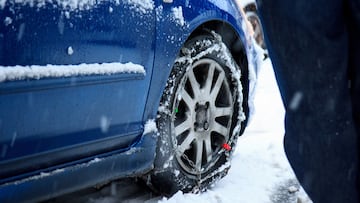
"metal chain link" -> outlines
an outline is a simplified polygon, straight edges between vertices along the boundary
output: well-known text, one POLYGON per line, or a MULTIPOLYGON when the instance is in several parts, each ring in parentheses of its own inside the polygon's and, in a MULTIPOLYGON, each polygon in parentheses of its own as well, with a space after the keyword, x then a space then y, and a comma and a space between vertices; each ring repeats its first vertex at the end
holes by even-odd
POLYGON ((190 160, 186 154, 184 153, 180 156, 183 158, 188 162, 191 167, 193 167, 196 171, 197 172, 199 171, 197 169, 194 162, 190 160))
POLYGON ((192 192, 195 193, 196 193, 201 190, 201 181, 202 183, 201 176, 201 168, 200 170, 198 169, 193 161, 192 162, 184 152, 181 156, 183 158, 188 162, 190 166, 194 168, 194 169, 198 175, 197 176, 197 186, 193 188, 192 192))

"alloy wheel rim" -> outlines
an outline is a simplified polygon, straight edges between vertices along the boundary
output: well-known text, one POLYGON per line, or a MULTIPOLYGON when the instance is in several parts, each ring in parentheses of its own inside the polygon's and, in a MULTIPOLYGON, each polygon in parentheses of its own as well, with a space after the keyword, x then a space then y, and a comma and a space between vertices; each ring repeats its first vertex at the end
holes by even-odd
POLYGON ((220 157, 222 145, 229 140, 231 123, 234 107, 234 103, 232 94, 229 83, 224 70, 219 63, 212 59, 206 58, 197 61, 188 69, 182 78, 176 91, 173 108, 172 126, 175 134, 176 158, 182 169, 191 175, 200 175, 207 172, 217 161, 220 157))

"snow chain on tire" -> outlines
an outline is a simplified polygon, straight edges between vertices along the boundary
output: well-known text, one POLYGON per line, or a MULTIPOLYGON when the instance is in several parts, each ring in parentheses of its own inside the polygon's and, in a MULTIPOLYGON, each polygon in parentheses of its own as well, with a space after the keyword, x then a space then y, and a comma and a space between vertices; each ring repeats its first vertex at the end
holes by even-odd
POLYGON ((193 38, 183 47, 179 56, 175 62, 162 97, 158 113, 157 126, 159 130, 159 134, 158 147, 153 171, 148 182, 160 192, 167 195, 171 195, 179 190, 196 193, 205 190, 210 185, 226 175, 230 167, 230 156, 235 146, 238 137, 242 128, 242 124, 245 120, 245 114, 243 108, 243 93, 242 84, 240 80, 241 74, 241 70, 234 61, 227 47, 222 41, 221 36, 213 32, 193 38), (174 134, 173 119, 175 114, 173 110, 174 101, 177 101, 176 92, 180 85, 186 85, 182 78, 188 70, 197 61, 208 57, 213 58, 225 70, 225 80, 230 82, 231 88, 232 103, 234 110, 231 115, 227 125, 231 125, 228 133, 229 139, 225 142, 232 148, 227 150, 222 148, 212 157, 206 166, 206 170, 204 173, 201 159, 201 170, 199 171, 194 162, 183 152, 180 156, 192 167, 197 170, 196 174, 191 174, 184 169, 178 161, 176 157, 179 149, 177 143, 177 139, 174 134))

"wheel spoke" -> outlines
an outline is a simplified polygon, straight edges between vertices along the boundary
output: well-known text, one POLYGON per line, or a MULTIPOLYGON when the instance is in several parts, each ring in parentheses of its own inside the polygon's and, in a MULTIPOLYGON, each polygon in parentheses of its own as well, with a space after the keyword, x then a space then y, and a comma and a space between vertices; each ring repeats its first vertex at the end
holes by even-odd
POLYGON ((215 101, 217 97, 217 96, 219 93, 221 87, 224 81, 224 79, 225 77, 223 72, 221 72, 218 77, 213 89, 211 92, 210 98, 211 97, 212 99, 213 97, 215 101))
POLYGON ((184 89, 182 93, 181 97, 183 100, 187 105, 191 112, 194 108, 195 103, 194 101, 185 89, 184 89))
POLYGON ((211 131, 214 131, 220 134, 224 137, 227 138, 228 136, 228 129, 222 125, 218 123, 215 121, 214 124, 213 130, 211 131))
POLYGON ((200 171, 201 169, 202 160, 203 148, 203 141, 201 140, 197 140, 196 145, 196 159, 195 166, 196 164, 196 169, 200 171))
POLYGON ((216 64, 215 63, 211 63, 209 67, 207 78, 207 79, 204 89, 206 93, 210 95, 212 83, 214 75, 215 67, 216 64))
POLYGON ((190 129, 191 125, 191 120, 188 116, 185 121, 184 121, 180 124, 175 127, 175 135, 178 136, 187 130, 190 129))
POLYGON ((188 76, 189 82, 190 80, 191 87, 193 91, 194 95, 194 99, 200 95, 200 86, 195 77, 193 70, 190 70, 188 76))
POLYGON ((212 158, 212 153, 211 142, 211 138, 209 135, 208 139, 205 139, 205 148, 207 160, 207 163, 211 162, 212 158))
POLYGON ((185 140, 178 146, 178 151, 180 154, 181 155, 188 149, 191 147, 191 143, 194 141, 195 137, 193 133, 189 133, 185 140))
POLYGON ((214 117, 216 118, 219 117, 225 116, 229 116, 231 115, 233 110, 232 107, 215 107, 214 117))

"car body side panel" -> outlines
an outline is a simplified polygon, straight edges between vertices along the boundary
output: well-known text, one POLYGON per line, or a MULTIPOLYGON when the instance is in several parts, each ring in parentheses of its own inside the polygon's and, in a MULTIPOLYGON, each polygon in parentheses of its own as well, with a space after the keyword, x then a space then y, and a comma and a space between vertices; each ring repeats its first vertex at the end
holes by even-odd
POLYGON ((125 2, 105 1, 83 8, 77 7, 73 9, 54 3, 48 3, 37 5, 23 4, 19 1, 8 0, 5 7, 0 9, 0 27, 0 65, 2 69, 10 69, 17 65, 28 67, 32 65, 44 67, 48 64, 57 65, 68 65, 114 63, 124 64, 130 62, 143 66, 146 73, 133 73, 125 72, 112 75, 108 74, 87 76, 53 77, 34 79, 8 80, 0 83, 0 169, 0 182, 7 182, 6 178, 26 173, 30 174, 38 170, 65 163, 117 149, 126 148, 137 140, 143 129, 143 116, 152 70, 154 54, 155 14, 153 8, 142 10, 140 5, 125 2), (25 167, 25 160, 33 160, 34 167, 25 167), (51 162, 44 157, 52 156, 51 162), (113 140, 113 145, 108 144, 108 140, 113 140), (135 26, 132 22, 139 22, 135 26), (72 150, 71 154, 66 152, 72 150))

